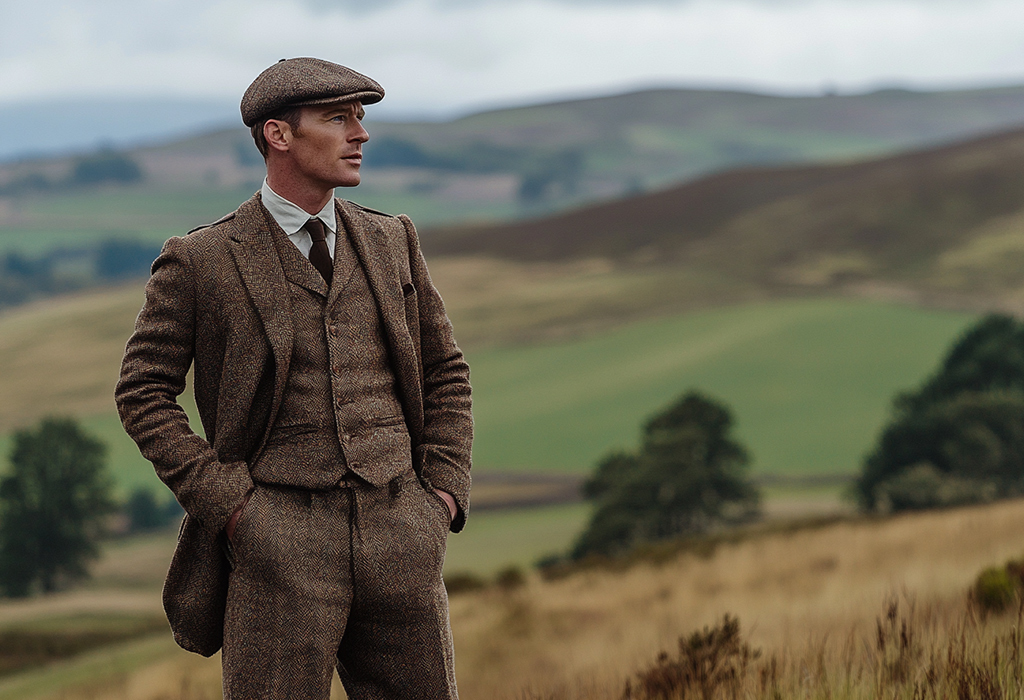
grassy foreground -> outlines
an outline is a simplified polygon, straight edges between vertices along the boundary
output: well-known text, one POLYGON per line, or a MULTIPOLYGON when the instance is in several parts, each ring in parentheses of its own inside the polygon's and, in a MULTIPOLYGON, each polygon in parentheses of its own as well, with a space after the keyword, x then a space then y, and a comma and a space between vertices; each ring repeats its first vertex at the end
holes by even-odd
MULTIPOLYGON (((617 700, 626 683, 652 667, 661 650, 675 658, 680 636, 720 623, 726 613, 740 620, 742 640, 761 655, 751 659, 738 687, 722 682, 713 698, 1018 698, 1021 692, 1021 620, 1014 609, 1001 616, 979 617, 967 603, 967 589, 980 569, 1021 555, 1024 503, 1016 501, 978 507, 755 533, 709 550, 635 562, 629 567, 591 568, 554 581, 532 576, 519 588, 494 587, 451 597, 451 613, 461 697, 467 700, 617 700)), ((219 699, 219 659, 203 659, 175 650, 165 636, 155 636, 0 681, 0 697, 111 700, 219 699)), ((0 624, 10 624, 11 619, 105 605, 115 611, 138 603, 139 595, 115 587, 109 576, 102 591, 72 593, 42 601, 0 604, 0 624)), ((140 550, 129 546, 113 558, 136 559, 140 550)))

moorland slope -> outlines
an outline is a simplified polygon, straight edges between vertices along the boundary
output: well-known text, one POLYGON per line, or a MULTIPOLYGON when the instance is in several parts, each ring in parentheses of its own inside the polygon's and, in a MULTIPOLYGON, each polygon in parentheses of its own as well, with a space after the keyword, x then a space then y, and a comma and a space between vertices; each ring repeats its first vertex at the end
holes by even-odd
POLYGON ((494 226, 438 229, 425 238, 425 247, 436 255, 483 255, 521 261, 605 260, 620 270, 675 270, 699 273, 722 288, 757 290, 765 294, 848 291, 902 294, 902 298, 926 299, 939 304, 976 304, 1024 310, 1024 132, 1019 130, 944 147, 851 164, 741 169, 662 191, 543 218, 494 226))

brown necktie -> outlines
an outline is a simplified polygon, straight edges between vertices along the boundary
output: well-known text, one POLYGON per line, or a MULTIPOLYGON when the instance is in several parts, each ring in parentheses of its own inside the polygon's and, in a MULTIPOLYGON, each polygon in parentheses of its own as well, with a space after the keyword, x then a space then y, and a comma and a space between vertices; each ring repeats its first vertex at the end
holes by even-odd
POLYGON ((332 280, 333 268, 333 262, 326 241, 325 228, 322 222, 317 218, 311 218, 303 227, 310 233, 312 244, 309 254, 309 260, 320 273, 329 286, 332 280))

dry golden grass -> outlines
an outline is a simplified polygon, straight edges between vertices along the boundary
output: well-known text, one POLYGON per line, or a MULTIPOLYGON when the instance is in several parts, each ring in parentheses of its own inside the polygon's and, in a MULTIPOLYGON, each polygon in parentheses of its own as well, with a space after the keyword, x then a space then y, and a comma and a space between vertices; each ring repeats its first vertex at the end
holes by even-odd
MULTIPOLYGON (((762 534, 719 547, 709 556, 687 553, 662 563, 639 563, 625 570, 591 569, 549 582, 534 574, 517 590, 494 588, 454 596, 450 602, 461 695, 465 700, 499 700, 503 698, 620 698, 625 680, 651 664, 661 650, 673 652, 680 636, 719 622, 726 613, 737 616, 751 645, 762 650, 761 666, 776 658, 781 697, 827 697, 800 692, 802 674, 818 674, 833 684, 834 697, 867 698, 892 649, 880 654, 876 649, 876 624, 890 599, 901 597, 898 619, 910 619, 919 640, 915 673, 925 674, 931 648, 947 649, 949 637, 964 634, 970 650, 989 652, 996 638, 1011 631, 1014 616, 981 624, 966 611, 966 591, 981 568, 1024 554, 1024 502, 1014 501, 986 506, 873 520, 853 520, 821 527, 762 534), (848 666, 859 684, 844 695, 836 690, 848 666)), ((173 700, 217 697, 218 662, 180 652, 164 638, 135 644, 136 662, 111 661, 107 670, 70 672, 88 660, 63 664, 69 682, 59 690, 6 696, 0 683, 0 696, 108 700, 173 700), (139 655, 146 644, 154 645, 151 656, 139 655)), ((147 610, 159 605, 155 592, 110 589, 65 594, 44 600, 0 604, 0 623, 84 610, 147 610)), ((162 546, 155 540, 112 550, 114 561, 99 564, 111 583, 129 563, 162 546)), ((757 673, 748 680, 756 691, 757 673)))
POLYGON ((133 536, 125 539, 108 541, 104 545, 101 557, 90 568, 89 587, 97 590, 116 589, 147 591, 160 591, 177 538, 177 531, 172 528, 153 533, 133 536))
POLYGON ((593 570, 550 583, 533 578, 525 588, 509 593, 496 590, 452 598, 452 620, 457 642, 458 673, 462 698, 516 698, 525 686, 542 695, 579 687, 613 688, 619 693, 626 678, 652 661, 660 650, 674 650, 679 636, 719 621, 725 612, 738 616, 756 648, 797 658, 824 640, 872 644, 876 618, 890 596, 904 590, 924 605, 959 605, 979 569, 1024 553, 1024 502, 1008 502, 986 507, 904 516, 887 520, 850 522, 822 528, 767 536, 723 546, 708 559, 688 553, 669 563, 640 565, 623 572, 593 570))
POLYGON ((655 266, 633 267, 616 266, 604 258, 564 262, 523 262, 478 256, 433 258, 429 263, 433 280, 444 298, 461 343, 467 347, 506 345, 597 332, 648 316, 752 298, 750 286, 708 272, 655 266))

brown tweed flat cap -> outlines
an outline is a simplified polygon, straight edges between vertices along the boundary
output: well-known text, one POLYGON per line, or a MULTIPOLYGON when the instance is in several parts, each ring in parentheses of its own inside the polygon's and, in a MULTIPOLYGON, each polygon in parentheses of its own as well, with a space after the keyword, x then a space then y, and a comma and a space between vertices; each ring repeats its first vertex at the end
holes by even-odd
POLYGON ((240 107, 243 123, 250 127, 261 119, 285 107, 325 104, 344 101, 358 100, 365 104, 372 104, 384 99, 384 90, 377 82, 344 66, 316 58, 301 57, 282 60, 263 71, 246 90, 242 98, 240 107))

